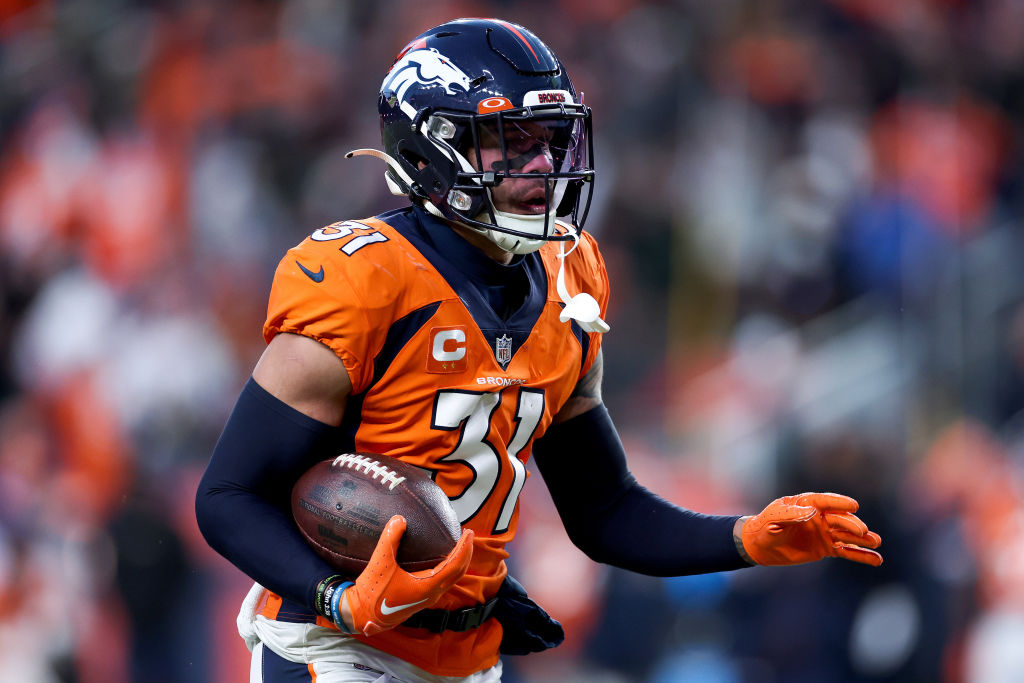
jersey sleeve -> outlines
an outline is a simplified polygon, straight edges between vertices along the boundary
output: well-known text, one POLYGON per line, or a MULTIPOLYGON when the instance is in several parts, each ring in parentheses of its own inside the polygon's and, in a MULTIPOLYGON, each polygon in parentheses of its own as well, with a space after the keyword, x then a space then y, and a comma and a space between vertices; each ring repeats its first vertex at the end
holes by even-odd
POLYGON ((289 250, 279 263, 273 281, 263 333, 267 344, 281 332, 304 335, 327 345, 341 358, 351 379, 354 393, 360 393, 371 381, 373 373, 373 359, 383 342, 390 320, 385 320, 391 313, 390 287, 380 287, 374 300, 369 303, 366 282, 369 275, 365 258, 353 259, 338 253, 336 247, 308 239, 289 250))

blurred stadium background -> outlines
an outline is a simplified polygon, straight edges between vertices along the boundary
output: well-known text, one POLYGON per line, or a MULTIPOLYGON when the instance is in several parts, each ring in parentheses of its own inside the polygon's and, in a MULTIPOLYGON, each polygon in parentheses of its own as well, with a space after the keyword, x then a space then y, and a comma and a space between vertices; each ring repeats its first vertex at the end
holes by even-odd
POLYGON ((595 111, 598 194, 588 227, 601 241, 614 282, 605 392, 641 482, 682 505, 709 512, 754 512, 778 495, 808 490, 839 490, 860 498, 863 518, 884 537, 885 565, 876 570, 839 562, 668 580, 647 578, 593 565, 567 543, 539 480, 527 487, 512 569, 570 631, 561 649, 509 664, 507 680, 621 682, 1020 681, 1024 667, 1024 420, 1024 155, 1024 4, 1017 0, 701 0, 280 1, 0 0, 0 670, 3 682, 247 681, 247 652, 234 633, 234 615, 248 581, 204 545, 193 520, 193 491, 229 409, 262 348, 260 329, 270 278, 282 251, 321 225, 394 207, 376 162, 342 159, 348 149, 379 145, 375 93, 394 55, 414 34, 456 16, 497 16, 528 25, 557 51, 595 111))

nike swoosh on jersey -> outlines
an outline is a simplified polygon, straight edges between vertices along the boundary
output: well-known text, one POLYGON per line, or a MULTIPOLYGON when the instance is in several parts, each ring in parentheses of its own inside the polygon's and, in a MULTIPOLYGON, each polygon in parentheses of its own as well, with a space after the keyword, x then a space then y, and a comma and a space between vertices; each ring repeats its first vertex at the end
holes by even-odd
POLYGON ((325 273, 323 266, 321 265, 318 272, 313 272, 297 260, 296 263, 306 276, 316 283, 320 283, 323 281, 325 273))
POLYGON ((389 615, 420 604, 427 601, 426 598, 419 601, 396 606, 390 606, 386 603, 386 597, 382 602, 380 608, 381 613, 385 615, 389 615))

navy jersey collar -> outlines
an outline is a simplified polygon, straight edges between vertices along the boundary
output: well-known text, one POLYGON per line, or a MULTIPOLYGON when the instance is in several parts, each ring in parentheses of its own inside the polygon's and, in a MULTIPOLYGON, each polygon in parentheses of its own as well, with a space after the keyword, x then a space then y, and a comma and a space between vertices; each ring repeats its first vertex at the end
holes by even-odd
POLYGON ((547 300, 547 276, 539 252, 517 256, 512 264, 505 266, 494 261, 453 231, 451 227, 416 206, 381 214, 379 218, 390 225, 406 238, 438 271, 453 289, 476 323, 479 330, 492 346, 495 357, 504 369, 510 359, 497 351, 510 338, 512 357, 526 341, 539 318, 547 300), (499 281, 493 284, 486 283, 488 278, 499 281))
POLYGON ((509 264, 502 264, 489 257, 481 250, 466 240, 448 224, 419 207, 413 207, 423 234, 433 247, 448 260, 456 264, 471 281, 488 286, 504 285, 510 282, 512 278, 519 277, 525 260, 523 255, 515 255, 509 264))

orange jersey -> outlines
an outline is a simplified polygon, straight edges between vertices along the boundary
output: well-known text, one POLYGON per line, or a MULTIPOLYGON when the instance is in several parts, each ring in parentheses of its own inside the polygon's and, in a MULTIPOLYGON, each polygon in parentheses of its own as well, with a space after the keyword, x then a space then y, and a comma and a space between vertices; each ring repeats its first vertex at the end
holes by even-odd
MULTIPOLYGON (((352 433, 354 450, 400 458, 434 473, 436 482, 448 496, 463 525, 475 531, 473 559, 467 575, 434 606, 449 610, 480 604, 495 595, 505 575, 506 544, 514 537, 519 515, 517 501, 527 477, 526 464, 534 440, 542 435, 598 354, 601 334, 586 334, 575 325, 558 321, 562 305, 556 290, 558 244, 549 243, 523 260, 530 283, 525 303, 505 321, 498 318, 478 288, 424 238, 419 221, 433 219, 411 208, 364 220, 340 222, 319 230, 287 253, 276 271, 263 335, 268 342, 279 332, 303 334, 330 346, 343 361, 354 387, 343 425, 352 433)), ((474 630, 437 633, 402 627, 361 640, 438 675, 466 675, 496 664, 502 630, 493 618, 474 630)), ((607 275, 595 240, 584 233, 575 252, 564 260, 569 291, 591 293, 605 311, 608 295, 607 275)))

